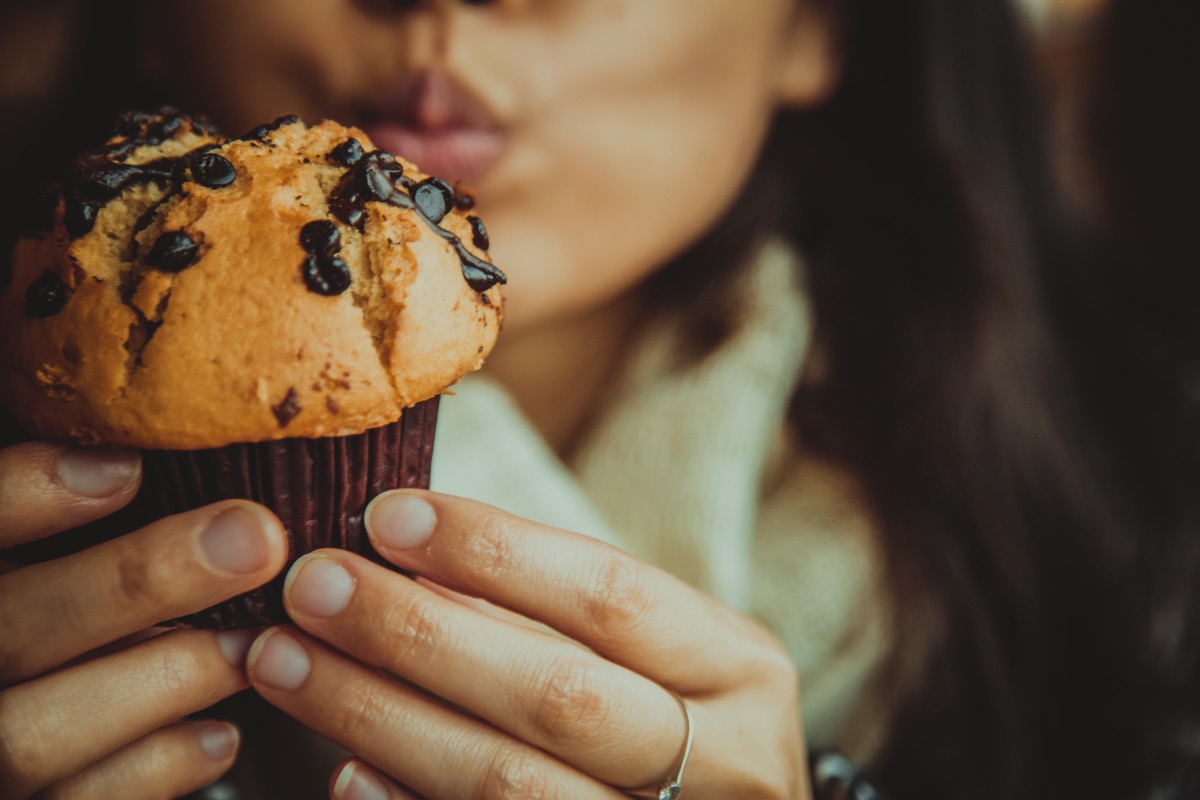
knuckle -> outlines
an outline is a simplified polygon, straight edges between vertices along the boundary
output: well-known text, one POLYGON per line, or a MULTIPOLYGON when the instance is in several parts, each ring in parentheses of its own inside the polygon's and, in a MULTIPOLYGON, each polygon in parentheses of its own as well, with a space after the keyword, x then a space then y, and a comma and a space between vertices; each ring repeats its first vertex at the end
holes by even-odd
POLYGON ((559 659, 552 664, 540 686, 538 698, 533 709, 532 722, 537 732, 548 741, 561 741, 565 739, 584 742, 606 727, 603 723, 610 713, 611 707, 608 695, 600 690, 600 681, 594 667, 580 660, 559 659))
POLYGON ((610 642, 620 640, 644 625, 656 603, 655 592, 646 567, 631 559, 618 555, 610 555, 597 572, 594 586, 586 597, 583 610, 592 635, 600 642, 610 642))
POLYGON ((499 511, 489 511, 484 514, 473 536, 469 537, 466 556, 469 560, 469 567, 480 577, 485 579, 502 580, 512 571, 512 566, 517 560, 517 537, 513 535, 514 523, 513 518, 499 511))
POLYGON ((391 604, 385 616, 382 628, 385 657, 390 665, 398 665, 431 650, 441 638, 443 628, 437 608, 432 597, 424 593, 415 593, 391 604))
POLYGON ((334 723, 334 740, 354 745, 367 741, 376 736, 382 726, 388 725, 388 721, 393 715, 391 706, 379 690, 368 681, 355 680, 338 689, 335 708, 339 709, 339 714, 334 723))
POLYGON ((161 696, 173 698, 188 694, 204 684, 207 672, 198 653, 186 648, 165 648, 156 657, 149 672, 154 687, 161 696))
POLYGON ((483 781, 477 796, 482 800, 548 800, 552 795, 549 776, 546 764, 539 761, 529 749, 512 746, 502 746, 495 751, 484 774, 483 781))
POLYGON ((164 605, 168 599, 166 590, 172 583, 169 575, 165 575, 159 560, 150 558, 145 550, 135 550, 127 549, 119 555, 115 567, 115 580, 112 589, 117 603, 124 608, 157 607, 164 605))

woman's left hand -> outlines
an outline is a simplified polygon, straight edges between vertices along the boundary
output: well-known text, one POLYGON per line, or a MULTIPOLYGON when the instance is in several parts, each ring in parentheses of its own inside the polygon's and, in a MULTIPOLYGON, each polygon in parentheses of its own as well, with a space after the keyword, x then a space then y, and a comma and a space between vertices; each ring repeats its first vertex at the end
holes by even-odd
POLYGON ((656 787, 671 776, 681 757, 687 726, 677 695, 688 702, 695 740, 682 783, 687 798, 807 798, 796 673, 781 645, 759 625, 661 571, 596 540, 539 525, 472 501, 409 489, 382 495, 367 512, 374 547, 391 562, 422 577, 416 582, 345 551, 323 550, 299 560, 289 574, 284 596, 296 626, 263 632, 249 653, 250 682, 268 701, 356 754, 331 779, 331 795, 339 800, 371 798, 615 798, 656 787), (486 600, 506 611, 491 612, 455 593, 486 600))

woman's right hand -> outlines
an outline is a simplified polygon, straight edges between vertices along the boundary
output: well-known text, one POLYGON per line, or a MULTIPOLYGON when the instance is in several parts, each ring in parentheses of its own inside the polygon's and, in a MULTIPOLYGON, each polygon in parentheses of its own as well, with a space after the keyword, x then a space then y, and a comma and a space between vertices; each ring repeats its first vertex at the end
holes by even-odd
MULTIPOLYGON (((265 583, 284 566, 287 547, 281 524, 271 512, 246 501, 227 501, 157 521, 133 533, 53 561, 9 570, 0 576, 0 800, 39 795, 56 798, 175 798, 213 782, 233 764, 239 733, 227 722, 183 720, 187 716, 247 687, 243 664, 253 631, 154 630, 158 622, 191 613, 265 583)), ((141 480, 137 453, 106 448, 65 447, 33 442, 0 449, 0 550, 67 530, 114 512, 132 499, 141 480)))

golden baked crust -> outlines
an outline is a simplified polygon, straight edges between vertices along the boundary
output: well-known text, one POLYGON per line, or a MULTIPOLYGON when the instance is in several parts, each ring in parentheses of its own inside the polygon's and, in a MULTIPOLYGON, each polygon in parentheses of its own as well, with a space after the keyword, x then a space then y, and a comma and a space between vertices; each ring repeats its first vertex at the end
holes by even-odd
MULTIPOLYGON (((283 438, 348 435, 397 420, 402 409, 439 393, 481 364, 493 345, 501 322, 500 273, 485 263, 487 240, 478 221, 453 207, 440 221, 407 205, 426 176, 407 162, 369 156, 362 160, 349 138, 373 150, 364 132, 327 121, 313 126, 288 118, 229 142, 201 122, 166 110, 123 120, 127 132, 75 164, 76 182, 67 181, 48 232, 17 241, 12 277, 0 300, 0 330, 3 401, 17 420, 41 437, 159 449, 196 449, 283 438), (308 222, 330 220, 318 233, 336 229, 336 245, 302 244, 300 232, 308 222), (354 182, 371 181, 391 199, 374 200, 354 182), (214 156, 197 166, 206 145, 214 156)), ((427 190, 450 189, 436 180, 427 190)))

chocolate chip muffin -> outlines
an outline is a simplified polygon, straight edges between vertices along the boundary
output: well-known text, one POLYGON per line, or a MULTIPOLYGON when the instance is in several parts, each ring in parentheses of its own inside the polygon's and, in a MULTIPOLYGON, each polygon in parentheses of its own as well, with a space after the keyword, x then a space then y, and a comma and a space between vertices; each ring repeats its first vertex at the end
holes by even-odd
MULTIPOLYGON (((504 275, 489 262, 487 230, 452 186, 373 146, 363 131, 327 121, 311 125, 289 116, 229 140, 200 118, 164 109, 122 115, 109 142, 76 158, 57 187, 34 206, 27 235, 17 241, 0 299, 2 405, 32 436, 80 443, 130 446, 144 450, 144 489, 123 517, 88 533, 107 536, 156 517, 228 497, 248 497, 274 508, 290 532, 293 558, 320 546, 340 546, 371 554, 361 527, 362 508, 372 495, 391 486, 426 486, 437 397, 465 374, 479 367, 498 336, 504 275)), ((277 585, 187 621, 230 627, 282 620, 277 585)))

